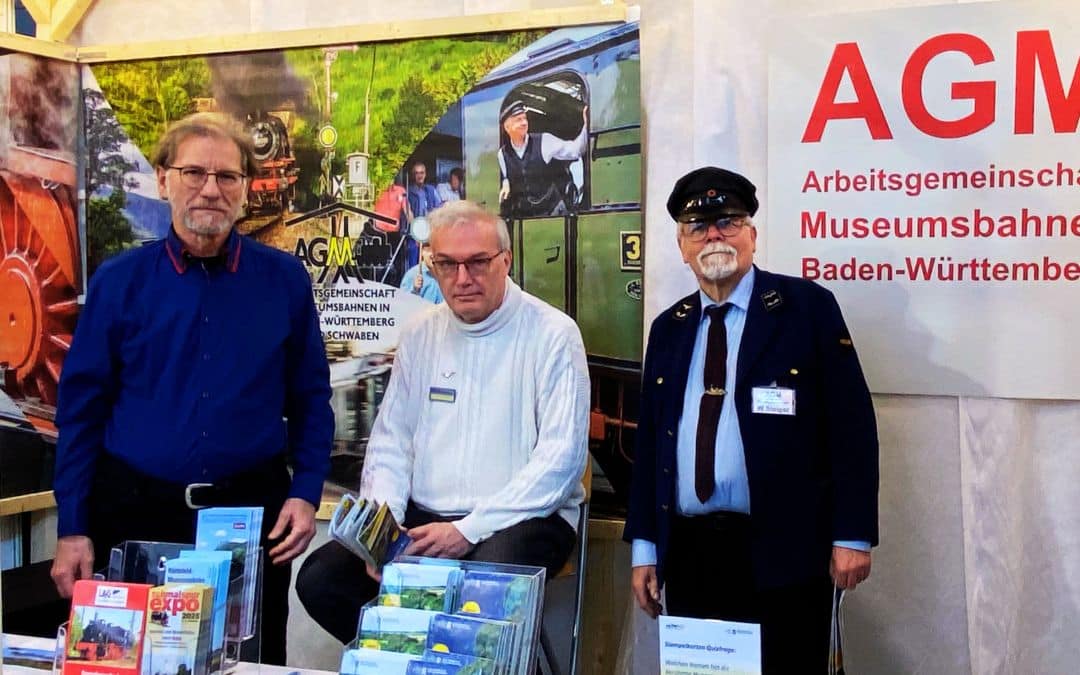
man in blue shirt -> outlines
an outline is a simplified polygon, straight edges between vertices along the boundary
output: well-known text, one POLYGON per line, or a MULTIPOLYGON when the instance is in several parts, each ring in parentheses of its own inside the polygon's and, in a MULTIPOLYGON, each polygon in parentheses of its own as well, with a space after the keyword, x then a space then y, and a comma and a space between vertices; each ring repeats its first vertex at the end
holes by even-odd
POLYGON ((423 298, 435 304, 443 303, 443 296, 437 281, 431 272, 431 247, 428 242, 421 245, 421 261, 406 271, 400 283, 399 287, 423 298))
MULTIPOLYGON (((416 162, 411 169, 412 182, 408 186, 408 201, 412 218, 427 217, 429 213, 442 205, 443 201, 438 194, 436 186, 426 183, 426 165, 420 162, 416 162)), ((417 244, 410 238, 407 242, 407 261, 410 266, 418 264, 419 260, 417 244)))
POLYGON ((664 586, 670 615, 760 623, 764 675, 827 673, 832 587, 851 589, 870 575, 872 545, 877 544, 878 444, 870 395, 840 309, 831 293, 810 281, 771 273, 753 266, 757 234, 751 219, 758 207, 755 187, 743 175, 708 166, 691 172, 677 182, 666 206, 677 223, 679 249, 701 288, 661 313, 652 324, 643 371, 642 400, 625 538, 632 543, 632 589, 639 606, 654 618, 660 611, 660 589, 664 586))
POLYGON ((414 164, 411 171, 412 181, 408 190, 408 200, 413 217, 427 216, 430 212, 442 205, 443 201, 439 196, 435 186, 426 183, 426 166, 419 162, 414 164))
POLYGON ((294 257, 239 236, 233 225, 241 216, 250 178, 258 168, 248 136, 227 117, 201 113, 179 121, 166 133, 154 158, 159 192, 170 205, 173 224, 167 238, 122 254, 104 263, 90 281, 87 297, 61 377, 56 422, 59 430, 54 487, 58 508, 58 540, 52 575, 62 596, 69 597, 74 581, 107 564, 109 548, 125 540, 193 541, 197 506, 240 505, 265 507, 262 661, 284 664, 290 561, 305 550, 315 531, 314 516, 328 468, 333 429, 328 367, 307 272, 294 257))

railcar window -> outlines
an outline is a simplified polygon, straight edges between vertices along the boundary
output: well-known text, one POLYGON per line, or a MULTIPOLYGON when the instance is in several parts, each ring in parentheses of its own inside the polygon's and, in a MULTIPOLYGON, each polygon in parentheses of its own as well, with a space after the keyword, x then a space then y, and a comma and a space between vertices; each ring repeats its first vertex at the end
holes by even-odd
POLYGON ((566 72, 520 84, 503 99, 499 120, 501 141, 499 153, 501 213, 511 219, 565 215, 587 207, 588 162, 590 129, 587 111, 587 89, 584 81, 578 73, 566 72))

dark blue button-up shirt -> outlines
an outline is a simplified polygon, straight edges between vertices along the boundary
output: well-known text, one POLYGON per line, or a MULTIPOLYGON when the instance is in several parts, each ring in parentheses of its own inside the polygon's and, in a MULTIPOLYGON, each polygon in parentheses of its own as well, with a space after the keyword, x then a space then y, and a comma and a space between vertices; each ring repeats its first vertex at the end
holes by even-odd
POLYGON ((93 275, 70 351, 63 365, 56 422, 59 430, 54 487, 58 508, 58 536, 87 534, 87 502, 96 461, 102 451, 119 458, 146 474, 179 484, 209 482, 239 473, 288 450, 294 472, 290 494, 318 505, 329 461, 333 429, 328 366, 308 274, 294 257, 240 236, 233 230, 221 258, 206 260, 188 257, 175 234, 109 260, 93 275))

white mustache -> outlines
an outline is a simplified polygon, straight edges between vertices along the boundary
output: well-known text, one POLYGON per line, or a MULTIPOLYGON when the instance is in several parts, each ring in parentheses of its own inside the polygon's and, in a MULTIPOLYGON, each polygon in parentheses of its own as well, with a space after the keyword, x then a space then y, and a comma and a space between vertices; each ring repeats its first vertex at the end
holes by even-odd
POLYGON ((698 259, 699 263, 704 263, 705 259, 709 256, 717 254, 725 254, 733 256, 737 256, 737 250, 733 247, 723 242, 718 241, 707 244, 698 255, 698 259))

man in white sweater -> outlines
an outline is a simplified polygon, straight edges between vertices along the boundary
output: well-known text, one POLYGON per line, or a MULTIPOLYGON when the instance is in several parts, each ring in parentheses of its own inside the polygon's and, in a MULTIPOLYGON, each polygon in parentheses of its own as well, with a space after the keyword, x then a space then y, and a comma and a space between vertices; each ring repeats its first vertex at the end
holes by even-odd
MULTIPOLYGON (((508 277, 511 261, 510 239, 504 221, 471 202, 458 200, 430 213, 433 268, 446 302, 422 313, 403 328, 390 381, 367 446, 360 495, 387 504, 414 540, 406 554, 544 566, 552 576, 565 564, 576 539, 575 529, 584 492, 580 481, 587 458, 589 383, 584 347, 578 328, 569 317, 522 290, 508 277)), ((295 588, 310 616, 345 644, 355 638, 359 608, 377 594, 378 583, 360 559, 334 541, 311 553, 300 571, 295 588)))

